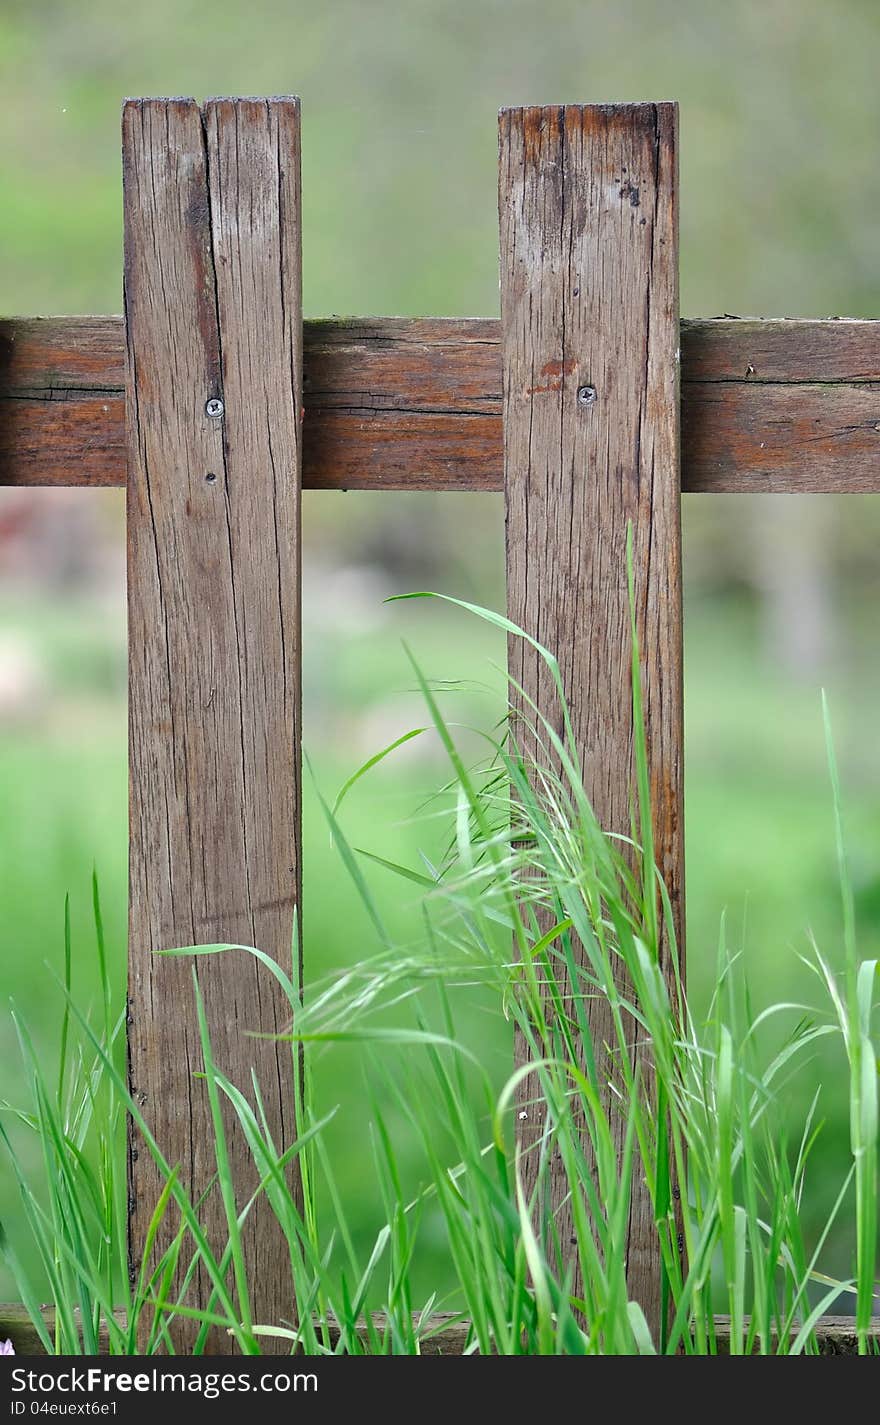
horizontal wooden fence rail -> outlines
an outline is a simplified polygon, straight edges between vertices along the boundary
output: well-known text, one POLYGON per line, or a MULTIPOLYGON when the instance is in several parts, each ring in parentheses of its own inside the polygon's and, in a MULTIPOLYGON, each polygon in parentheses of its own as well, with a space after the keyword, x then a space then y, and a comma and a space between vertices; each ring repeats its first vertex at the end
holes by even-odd
MULTIPOLYGON (((0 320, 0 486, 127 487, 130 742, 129 1068, 131 1088, 193 1197, 212 1182, 212 1112, 197 1074, 201 1054, 183 1010, 190 993, 190 964, 153 955, 158 948, 216 941, 256 945, 290 971, 293 923, 301 902, 299 489, 503 491, 506 517, 508 611, 515 622, 558 650, 584 784, 604 828, 627 831, 635 775, 625 550, 631 535, 656 858, 683 946, 684 886, 680 493, 880 492, 880 322, 855 320, 678 320, 677 107, 671 104, 557 106, 501 111, 499 180, 502 320, 367 318, 301 322, 298 100, 129 100, 123 122, 126 323, 116 316, 0 320)), ((255 1062, 274 1140, 289 1144, 294 1061, 273 1035, 286 1026, 288 1007, 232 956, 201 961, 197 981, 218 1055, 235 1080, 255 1062), (242 1029, 266 1031, 243 1048, 242 1029)), ((290 1320, 295 1306, 280 1226, 261 1197, 243 1232, 256 1320, 290 1320)), ((635 1182, 626 1240, 627 1289, 656 1329, 664 1311, 654 1206, 635 1182)), ((132 1270, 136 1275, 161 1177, 131 1135, 129 1173, 132 1270)), ((531 649, 518 641, 509 650, 517 706, 557 716, 557 690, 531 649)), ((570 1254, 569 1182, 554 1169, 548 1183, 554 1236, 570 1254)), ((230 1175, 240 1203, 257 1184, 243 1135, 230 1131, 230 1175)), ((38 1339, 22 1308, 0 1306, 0 1334, 33 1351, 38 1339)), ((438 1317, 429 1353, 460 1353, 467 1345, 467 1323, 438 1317)), ((204 1232, 217 1250, 230 1206, 214 1189, 204 1201, 204 1232)), ((857 1343, 852 1326, 831 1320, 819 1330, 825 1353, 850 1353, 857 1343)), ((530 1121, 524 1098, 516 1119, 520 1146, 543 1139, 547 1121, 530 1121)), ((611 1044, 610 1019, 591 1006, 589 1043, 611 1044)), ((188 1286, 187 1305, 211 1307, 210 1283, 198 1275, 188 1286)), ((175 1347, 187 1350, 196 1328, 176 1321, 175 1347)), ((633 1062, 650 1081, 650 1051, 632 1045, 633 1062)), ((210 1350, 231 1350, 227 1334, 214 1333, 210 1350)), ((599 1057, 602 1081, 614 1079, 613 1060, 599 1057)), ((659 963, 674 988, 666 940, 659 963)))
MULTIPOLYGON (((864 493, 880 491, 880 321, 717 319, 681 322, 682 490, 692 492, 741 493, 791 492, 864 493)), ((492 320, 361 318, 304 323, 304 489, 502 491, 501 358, 499 322, 492 320)), ((0 322, 0 485, 122 486, 125 482, 123 322, 119 317, 16 318, 0 322)))
MULTIPOLYGON (((467 1345, 468 1327, 459 1317, 438 1313, 430 1318, 429 1327, 421 1343, 421 1355, 426 1356, 460 1356, 467 1345)), ((3 1303, 0 1307, 0 1339, 10 1339, 17 1354, 38 1356, 44 1353, 38 1333, 23 1306, 3 1303)), ((817 1333, 820 1354, 830 1356, 858 1354, 858 1341, 852 1317, 828 1316, 823 1318, 817 1333)), ((729 1354, 730 1323, 728 1317, 720 1316, 715 1318, 719 1354, 729 1354)), ((109 1335, 106 1324, 102 1323, 99 1332, 99 1355, 109 1355, 109 1335)), ((48 1331, 54 1332, 55 1309, 46 1307, 43 1313, 48 1331)), ((328 1323, 331 1343, 335 1345, 337 1335, 332 1318, 328 1323)), ((374 1323, 381 1331, 385 1319, 377 1312, 374 1316, 374 1323)), ((364 1326, 363 1339, 367 1343, 367 1334, 364 1326)), ((120 1323, 125 1319, 118 1313, 120 1323)))

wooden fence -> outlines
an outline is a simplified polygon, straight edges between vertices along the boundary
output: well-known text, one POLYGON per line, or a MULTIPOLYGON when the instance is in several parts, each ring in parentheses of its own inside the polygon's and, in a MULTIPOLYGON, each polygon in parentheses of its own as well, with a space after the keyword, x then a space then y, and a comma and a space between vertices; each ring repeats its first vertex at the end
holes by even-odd
MULTIPOLYGON (((127 486, 130 734, 129 1047, 132 1085, 169 1159, 182 1162, 194 1188, 210 1178, 210 1134, 186 962, 155 958, 155 949, 210 940, 253 943, 289 965, 293 909, 300 903, 300 489, 500 490, 506 499, 508 609, 514 620, 559 651, 589 792, 607 829, 627 829, 633 760, 624 553, 626 526, 632 525, 657 850, 683 943, 682 666, 680 492, 880 491, 880 322, 679 320, 677 110, 672 103, 503 110, 500 121, 501 320, 371 319, 301 321, 299 105, 295 99, 133 100, 124 106, 125 318, 28 318, 0 323, 0 484, 127 486)), ((198 967, 217 1058, 234 1077, 256 1065, 274 1132, 289 1136, 291 1095, 283 1055, 270 1040, 242 1039, 242 1028, 277 1029, 283 1009, 244 957, 212 957, 198 967)), ((259 1319, 290 1317, 289 1282, 270 1212, 257 1206, 246 1238, 259 1319)), ((629 1286, 650 1312, 660 1276, 647 1203, 637 1199, 631 1225, 629 1286)), ((150 1157, 130 1148, 133 1267, 159 1186, 150 1157)), ((514 642, 510 668, 541 710, 553 712, 553 693, 535 658, 514 642)), ((244 1142, 233 1139, 234 1170, 242 1193, 253 1183, 244 1142)), ((209 1235, 224 1235, 219 1203, 207 1204, 209 1235)))

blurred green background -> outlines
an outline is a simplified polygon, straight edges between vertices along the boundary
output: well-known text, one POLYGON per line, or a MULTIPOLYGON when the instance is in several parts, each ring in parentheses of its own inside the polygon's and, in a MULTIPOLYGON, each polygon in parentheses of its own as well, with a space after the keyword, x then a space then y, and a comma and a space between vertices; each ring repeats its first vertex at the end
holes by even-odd
MULTIPOLYGON (((683 314, 877 315, 880 273, 877 256, 880 7, 872 0, 677 0, 664 6, 641 0, 332 1, 208 0, 5 0, 0 13, 0 312, 111 312, 121 310, 120 100, 127 95, 297 92, 303 99, 304 293, 306 313, 495 315, 498 302, 495 180, 497 107, 532 102, 675 98, 681 103, 681 285, 683 314)), ((880 499, 686 497, 685 503, 687 803, 689 974, 695 1000, 705 1003, 723 909, 733 942, 745 946, 761 1002, 806 992, 796 956, 811 932, 834 959, 841 940, 818 689, 828 688, 842 767, 863 954, 880 953, 880 753, 877 746, 880 499)), ((72 894, 79 994, 93 994, 88 877, 96 864, 122 984, 126 893, 124 539, 121 495, 0 489, 0 990, 19 1004, 52 1061, 60 1012, 44 966, 61 964, 63 895, 72 894)), ((386 594, 427 586, 503 606, 503 524, 498 497, 308 494, 305 500, 305 739, 319 785, 330 796, 363 758, 421 718, 399 641, 406 636, 431 676, 482 679, 487 690, 453 699, 450 714, 489 727, 499 712, 501 644, 482 626, 432 605, 382 605, 386 594)), ((353 794, 345 821, 354 842, 412 864, 427 834, 411 815, 443 776, 436 749, 422 738, 353 794)), ((311 979, 373 947, 309 789, 307 793, 305 959, 311 979)), ((345 1103, 332 1144, 342 1183, 362 1242, 378 1223, 359 1064, 336 1051, 315 1066, 321 1101, 345 1103)), ((839 1183, 847 1145, 843 1060, 830 1049, 791 1091, 793 1122, 821 1079, 826 1127, 805 1210, 813 1230, 839 1183)), ((415 903, 377 870, 374 891, 402 938, 417 932, 415 903)), ((476 1007, 466 1021, 501 1078, 508 1062, 505 1030, 476 1007)), ((13 1029, 0 1018, 4 1098, 20 1092, 13 1029)), ((443 1249, 427 1229, 421 1270, 426 1284, 444 1281, 443 1249)), ((15 1230, 14 1189, 0 1167, 0 1211, 15 1230)), ((848 1240, 836 1236, 828 1266, 848 1270, 848 1240)))

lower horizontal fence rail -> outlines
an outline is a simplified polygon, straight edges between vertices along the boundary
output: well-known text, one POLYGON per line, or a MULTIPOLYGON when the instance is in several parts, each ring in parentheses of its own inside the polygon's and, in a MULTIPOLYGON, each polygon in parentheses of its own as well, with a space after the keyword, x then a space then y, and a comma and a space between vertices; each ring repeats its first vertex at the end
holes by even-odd
MULTIPOLYGON (((455 1356, 464 1353, 469 1326, 459 1318, 448 1314, 439 1314, 430 1318, 423 1332, 429 1338, 423 1341, 421 1354, 433 1356, 455 1356)), ((0 1340, 10 1339, 18 1355, 43 1355, 44 1351, 38 1334, 23 1305, 0 1305, 0 1340)), ((858 1342, 853 1317, 828 1316, 819 1323, 816 1329, 821 1355, 858 1355, 858 1342)), ((720 1316, 715 1319, 719 1354, 728 1354, 729 1318, 720 1316)), ((109 1340, 105 1325, 99 1335, 100 1354, 109 1354, 109 1340)), ((44 1311, 44 1320, 50 1336, 54 1331, 54 1309, 47 1307, 44 1311)), ((880 1317, 872 1323, 872 1333, 880 1346, 880 1317)), ((384 1318, 377 1314, 373 1323, 381 1330, 384 1318)), ((338 1338, 331 1321, 330 1326, 331 1341, 335 1343, 338 1338)), ((363 1339, 366 1344, 367 1336, 364 1326, 363 1339)))
MULTIPOLYGON (((681 323, 682 487, 684 491, 726 493, 799 492, 880 493, 880 322, 856 320, 746 320, 723 318, 681 323)), ((304 325, 304 489, 502 490, 501 365, 499 323, 493 320, 367 318, 308 322, 304 325)), ((125 479, 124 414, 124 337, 121 317, 25 318, 0 322, 0 485, 123 486, 125 479)))

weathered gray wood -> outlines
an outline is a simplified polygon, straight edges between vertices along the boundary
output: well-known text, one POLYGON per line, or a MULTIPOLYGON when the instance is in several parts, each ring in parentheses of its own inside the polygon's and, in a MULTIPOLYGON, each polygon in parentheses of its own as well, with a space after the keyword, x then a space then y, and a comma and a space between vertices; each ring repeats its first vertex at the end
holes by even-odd
MULTIPOLYGON (((123 122, 127 352, 129 687, 130 709, 130 854, 129 1045, 131 1084, 163 1149, 196 1194, 205 1190, 215 1170, 207 1097, 196 1075, 201 1063, 189 960, 156 958, 162 948, 208 942, 254 944, 290 968, 292 921, 300 883, 299 765, 300 699, 299 526, 301 367, 299 112, 297 100, 215 100, 203 108, 188 100, 151 100, 126 103, 123 122), (223 401, 223 416, 209 414, 211 402, 223 401)), ((197 966, 218 1065, 247 1091, 254 1066, 276 1141, 289 1141, 293 1128, 290 1047, 247 1037, 247 1031, 283 1031, 289 1015, 273 981, 244 952, 201 959, 197 966)), ((276 1223, 261 1200, 245 1228, 255 1319, 275 1321, 292 1314, 289 1258, 276 1223)), ((132 1256, 135 1267, 159 1188, 156 1173, 134 1134, 131 1141, 132 1256)), ((230 1149, 240 1208, 256 1183, 243 1137, 233 1130, 230 1149)), ((227 1241, 221 1203, 215 1190, 204 1212, 214 1246, 227 1241)), ((205 1305, 206 1283, 200 1278, 196 1296, 205 1305)))
MULTIPOLYGON (((880 321, 740 319, 686 320, 681 323, 682 379, 682 487, 686 492, 880 493, 880 321)), ((497 490, 502 489, 501 370, 498 322, 487 320, 364 318, 305 323, 303 488, 497 490)), ((0 484, 101 486, 124 484, 123 336, 120 319, 87 317, 0 320, 0 484)))
MULTIPOLYGON (((683 925, 682 756, 682 660, 679 465, 676 107, 670 104, 518 109, 502 112, 500 123, 501 290, 508 610, 511 619, 558 655, 588 795, 605 830, 628 833, 634 776, 628 603, 625 556, 627 525, 632 524, 637 615, 642 657, 657 855, 680 931, 683 925)), ((630 1291, 655 1321, 659 1310, 659 1259, 650 1205, 636 1173, 630 1225, 628 1275, 630 1291)), ((559 720, 553 679, 541 659, 522 639, 510 638, 508 659, 511 675, 546 717, 559 720)), ((599 1046, 615 1042, 608 1006, 594 1000, 590 1017, 600 1074, 611 1078, 612 1064, 599 1046)), ((551 1196, 561 1243, 569 1242, 573 1227, 562 1163, 551 1169, 551 1196)), ((524 1148, 541 1132, 540 1109, 522 1107, 519 1117, 524 1148)), ((534 1085, 526 1080, 524 1102, 534 1095, 534 1085)))

